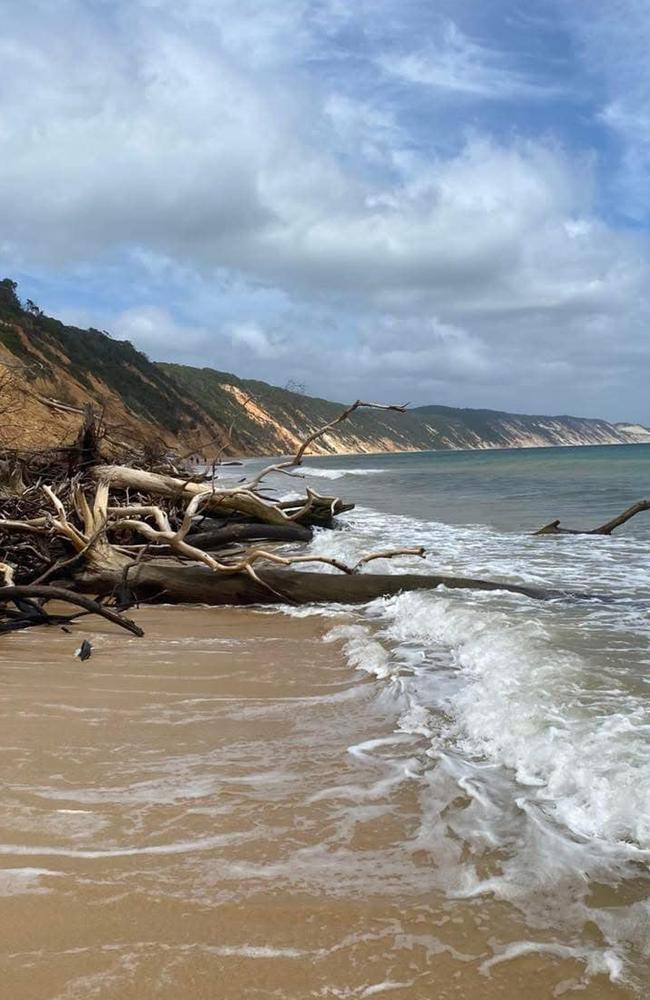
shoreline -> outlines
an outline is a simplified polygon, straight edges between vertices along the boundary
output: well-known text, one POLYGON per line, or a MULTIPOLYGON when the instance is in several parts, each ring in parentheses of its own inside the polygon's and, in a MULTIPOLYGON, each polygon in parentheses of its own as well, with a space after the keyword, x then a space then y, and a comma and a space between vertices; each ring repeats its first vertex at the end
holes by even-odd
POLYGON ((133 613, 147 633, 143 640, 116 633, 110 626, 76 626, 73 633, 14 633, 0 647, 1 707, 3 721, 2 777, 8 790, 0 835, 0 923, 6 987, 13 1000, 49 1000, 101 993, 103 1000, 174 1000, 182 992, 207 999, 274 995, 299 1000, 308 995, 361 997, 378 994, 412 1000, 433 995, 450 1000, 546 999, 557 990, 579 989, 586 1000, 622 1000, 629 993, 600 974, 586 981, 583 963, 530 940, 531 933, 513 909, 491 898, 451 899, 440 885, 445 863, 438 817, 421 814, 420 786, 429 773, 423 738, 396 730, 401 703, 394 687, 350 666, 338 640, 322 641, 334 626, 356 621, 355 611, 328 617, 244 609, 158 606, 133 613), (83 665, 71 655, 82 634, 93 640, 93 656, 83 665))
MULTIPOLYGON (((580 444, 571 443, 561 444, 480 447, 474 448, 416 449, 352 452, 354 451, 311 453, 305 456, 305 459, 340 458, 345 457, 378 457, 392 455, 412 455, 477 454, 511 452, 562 450, 573 448, 597 448, 650 446, 650 438, 646 441, 622 442, 587 442, 580 444)), ((276 461, 291 460, 293 454, 266 454, 247 455, 235 454, 228 456, 228 460, 222 463, 222 467, 227 467, 229 461, 261 461, 265 460, 276 461)), ((303 460, 302 468, 307 468, 303 460)), ((206 467, 211 464, 207 462, 206 467)))

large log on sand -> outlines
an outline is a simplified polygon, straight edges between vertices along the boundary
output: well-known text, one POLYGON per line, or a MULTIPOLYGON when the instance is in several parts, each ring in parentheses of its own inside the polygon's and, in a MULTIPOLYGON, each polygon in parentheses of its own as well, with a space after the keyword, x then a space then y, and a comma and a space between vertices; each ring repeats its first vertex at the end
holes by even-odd
POLYGON ((441 587, 488 591, 507 591, 538 599, 545 599, 555 594, 540 588, 468 578, 408 573, 404 574, 380 574, 370 573, 348 574, 297 571, 289 569, 257 569, 256 574, 260 582, 246 573, 215 573, 206 567, 158 561, 131 566, 126 575, 123 569, 98 566, 91 568, 75 578, 76 588, 98 595, 122 592, 125 588, 136 599, 149 600, 153 598, 172 603, 199 603, 211 605, 246 605, 262 603, 289 603, 298 605, 327 602, 355 604, 414 590, 429 590, 441 587))

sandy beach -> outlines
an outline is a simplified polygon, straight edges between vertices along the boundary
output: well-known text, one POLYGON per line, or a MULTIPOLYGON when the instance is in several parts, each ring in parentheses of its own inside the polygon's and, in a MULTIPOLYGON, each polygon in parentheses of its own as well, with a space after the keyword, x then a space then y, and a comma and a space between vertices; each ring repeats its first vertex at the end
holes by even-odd
POLYGON ((226 609, 146 608, 137 613, 147 638, 131 639, 109 628, 23 633, 5 639, 0 653, 1 773, 4 791, 0 838, 0 965, 4 995, 15 1000, 137 1000, 178 998, 319 997, 476 998, 561 996, 577 987, 588 1000, 629 995, 601 975, 583 983, 584 965, 555 953, 526 952, 523 926, 518 927, 516 911, 488 898, 462 901, 447 898, 438 883, 450 842, 439 835, 445 817, 422 812, 421 785, 431 765, 417 736, 397 732, 390 689, 347 665, 338 643, 322 637, 345 618, 292 618, 282 614, 226 609), (95 645, 92 659, 82 664, 72 655, 82 635, 95 645))
POLYGON ((0 1000, 650 1000, 650 0, 374 0, 0 0, 0 1000))

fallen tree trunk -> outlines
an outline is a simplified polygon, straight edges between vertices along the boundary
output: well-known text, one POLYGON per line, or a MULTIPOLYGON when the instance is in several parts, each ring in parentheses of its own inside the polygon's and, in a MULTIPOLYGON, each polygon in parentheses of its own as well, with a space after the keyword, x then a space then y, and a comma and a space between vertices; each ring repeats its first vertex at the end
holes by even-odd
POLYGON ((554 520, 534 533, 534 535, 555 535, 559 534, 572 535, 596 535, 607 536, 634 516, 639 513, 650 509, 650 500, 646 499, 637 502, 629 507, 619 515, 614 518, 595 528, 586 530, 561 528, 559 519, 554 520))
MULTIPOLYGON (((554 594, 541 588, 467 578, 408 573, 404 574, 339 574, 268 568, 257 570, 257 580, 246 573, 216 573, 201 565, 181 565, 160 560, 134 565, 128 571, 128 588, 134 598, 146 600, 154 597, 172 603, 201 603, 211 605, 241 605, 277 603, 306 604, 329 602, 349 604, 364 603, 380 597, 392 596, 406 591, 435 589, 441 586, 456 589, 491 591, 501 590, 520 594, 537 599, 547 599, 554 594)), ((89 593, 109 596, 124 586, 124 571, 116 567, 96 565, 75 578, 75 586, 89 593)))

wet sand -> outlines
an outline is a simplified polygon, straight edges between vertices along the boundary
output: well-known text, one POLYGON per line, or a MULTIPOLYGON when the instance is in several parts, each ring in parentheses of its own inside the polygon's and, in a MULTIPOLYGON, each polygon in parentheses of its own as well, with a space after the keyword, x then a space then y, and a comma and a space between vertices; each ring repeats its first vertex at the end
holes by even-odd
POLYGON ((81 626, 74 635, 41 630, 9 636, 0 643, 0 777, 3 783, 0 828, 0 996, 13 1000, 146 1000, 334 997, 339 998, 394 997, 400 1000, 539 998, 577 994, 589 1000, 620 1000, 632 994, 600 974, 584 981, 584 964, 551 953, 524 951, 530 935, 512 908, 491 899, 451 900, 439 887, 447 850, 465 850, 441 835, 445 817, 426 810, 423 783, 435 766, 418 737, 395 732, 396 710, 389 687, 347 666, 336 643, 321 641, 336 619, 294 618, 245 610, 156 608, 136 613, 147 638, 130 638, 111 628, 81 626), (96 648, 87 663, 72 658, 82 637, 89 637, 96 648), (495 963, 512 946, 524 954, 495 963))

